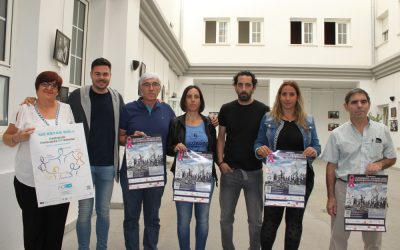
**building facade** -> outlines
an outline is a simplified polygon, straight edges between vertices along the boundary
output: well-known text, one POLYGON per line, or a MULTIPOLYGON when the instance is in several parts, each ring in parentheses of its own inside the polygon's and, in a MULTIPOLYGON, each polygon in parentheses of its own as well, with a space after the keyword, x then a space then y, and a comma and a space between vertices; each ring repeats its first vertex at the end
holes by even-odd
MULTIPOLYGON (((138 98, 138 80, 141 73, 152 70, 161 76, 163 88, 160 98, 172 105, 176 112, 180 113, 178 101, 183 89, 190 84, 199 85, 204 92, 206 103, 205 113, 218 111, 221 105, 236 98, 232 85, 232 77, 237 71, 247 69, 253 71, 260 80, 254 97, 268 105, 273 104, 277 89, 283 80, 295 80, 299 82, 305 98, 306 111, 315 117, 322 146, 328 137, 330 129, 348 119, 346 112, 343 108, 344 94, 353 87, 362 87, 371 94, 372 105, 371 112, 383 116, 383 122, 390 126, 398 122, 400 101, 400 0, 350 0, 285 0, 281 1, 249 0, 192 1, 188 0, 50 0, 1 0, 0 5, 0 135, 6 129, 8 119, 26 96, 35 96, 34 81, 37 74, 45 70, 57 71, 63 78, 67 93, 90 83, 90 65, 93 59, 100 57, 108 58, 112 63, 112 75, 111 86, 119 91, 127 103, 138 98), (65 36, 65 44, 56 38, 57 30, 65 36), (68 47, 65 56, 57 49, 68 47)), ((15 149, 11 149, 0 143, 0 196, 3 201, 3 212, 0 218, 2 225, 8 225, 0 237, 0 249, 23 249, 21 215, 14 196, 13 184, 15 149)), ((77 214, 77 204, 71 204, 67 227, 73 227, 77 214)), ((114 190, 112 202, 119 205, 122 201, 119 185, 114 190)), ((393 131, 392 136, 398 150, 400 146, 399 132, 393 131)))

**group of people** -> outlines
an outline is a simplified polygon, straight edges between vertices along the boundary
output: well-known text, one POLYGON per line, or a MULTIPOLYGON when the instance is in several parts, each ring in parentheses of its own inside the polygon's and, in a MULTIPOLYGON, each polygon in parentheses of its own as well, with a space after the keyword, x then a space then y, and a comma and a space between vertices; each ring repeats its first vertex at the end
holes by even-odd
MULTIPOLYGON (((233 86, 239 98, 222 106, 217 118, 210 119, 201 114, 205 107, 205 103, 201 88, 191 85, 184 89, 179 105, 185 114, 177 117, 171 107, 157 98, 161 89, 161 80, 155 73, 146 73, 141 76, 139 82, 141 98, 125 105, 122 96, 115 90, 109 87, 111 76, 111 64, 106 58, 98 58, 92 62, 90 75, 93 83, 73 91, 66 105, 55 100, 63 81, 55 72, 46 71, 39 74, 35 82, 37 98, 27 101, 35 104, 23 104, 12 117, 3 138, 5 144, 13 147, 19 145, 16 161, 14 183, 17 200, 22 211, 25 249, 61 249, 65 224, 69 203, 38 208, 29 148, 29 139, 35 128, 73 123, 83 123, 84 127, 95 194, 95 198, 80 200, 77 223, 78 250, 89 249, 93 207, 96 211, 96 223, 97 249, 106 249, 110 222, 110 202, 115 179, 120 181, 124 205, 124 217, 123 226, 126 249, 140 249, 139 224, 142 208, 144 218, 143 249, 157 249, 160 229, 159 211, 165 186, 130 190, 128 186, 127 165, 125 155, 119 168, 119 146, 126 145, 128 136, 162 136, 164 179, 166 185, 166 154, 175 158, 170 171, 175 172, 177 156, 182 151, 212 152, 214 161, 212 186, 219 184, 220 223, 222 249, 234 250, 233 227, 237 203, 243 188, 248 218, 249 250, 272 249, 280 223, 285 211, 285 249, 299 249, 304 212, 314 184, 313 160, 322 152, 313 118, 305 113, 302 94, 297 83, 293 81, 284 81, 278 90, 272 109, 252 97, 257 85, 257 80, 254 74, 248 71, 238 72, 233 79, 233 86), (304 208, 264 206, 262 162, 277 150, 301 151, 307 158, 306 190, 304 208), (221 174, 218 181, 214 164, 218 166, 221 174)), ((387 127, 368 119, 370 100, 367 92, 359 88, 351 90, 346 96, 344 106, 350 115, 350 121, 332 131, 321 158, 328 162, 326 175, 328 196, 327 210, 332 219, 332 233, 330 249, 347 249, 348 232, 344 231, 344 201, 347 174, 379 174, 396 162, 396 153, 387 127)), ((176 201, 178 242, 181 250, 190 249, 190 223, 194 209, 196 222, 195 235, 195 249, 215 249, 211 246, 206 247, 209 228, 209 218, 210 204, 176 201)), ((366 249, 378 249, 381 243, 381 232, 362 233, 366 249)))

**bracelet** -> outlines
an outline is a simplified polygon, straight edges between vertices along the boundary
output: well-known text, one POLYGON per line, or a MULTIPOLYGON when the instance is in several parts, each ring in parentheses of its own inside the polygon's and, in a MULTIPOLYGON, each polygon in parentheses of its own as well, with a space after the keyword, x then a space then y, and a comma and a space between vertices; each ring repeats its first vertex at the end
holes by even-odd
POLYGON ((216 164, 219 166, 225 162, 223 161, 219 162, 216 164))

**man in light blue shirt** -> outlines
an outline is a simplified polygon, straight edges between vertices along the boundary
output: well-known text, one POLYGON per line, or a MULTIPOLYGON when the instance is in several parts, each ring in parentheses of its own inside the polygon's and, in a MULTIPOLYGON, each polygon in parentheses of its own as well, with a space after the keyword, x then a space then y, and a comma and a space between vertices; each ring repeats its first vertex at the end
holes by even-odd
MULTIPOLYGON (((396 152, 388 129, 384 124, 375 122, 368 119, 368 114, 370 107, 370 98, 367 92, 359 88, 355 88, 346 94, 344 107, 349 112, 350 120, 334 130, 328 140, 321 158, 327 162, 326 177, 327 195, 328 193, 327 209, 328 213, 331 217, 331 231, 330 250, 342 250, 347 249, 347 241, 350 235, 350 231, 344 231, 344 210, 346 191, 347 174, 364 174, 369 175, 378 174, 383 174, 383 170, 390 167, 396 163, 396 152)), ((380 249, 382 236, 380 232, 363 232, 362 235, 365 247, 365 249, 380 249)))

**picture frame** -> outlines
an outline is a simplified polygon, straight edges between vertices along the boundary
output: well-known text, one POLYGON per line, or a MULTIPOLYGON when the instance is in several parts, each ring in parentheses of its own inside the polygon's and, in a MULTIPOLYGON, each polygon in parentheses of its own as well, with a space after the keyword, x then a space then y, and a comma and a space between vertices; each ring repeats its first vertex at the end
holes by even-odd
POLYGON ((338 123, 328 123, 328 131, 332 131, 336 128, 340 126, 339 125, 338 123))
POLYGON ((396 120, 391 120, 390 123, 390 131, 393 132, 397 132, 398 130, 398 121, 396 120))
POLYGON ((61 102, 66 103, 68 102, 69 92, 69 88, 64 86, 61 86, 61 88, 56 98, 58 100, 61 102))
POLYGON ((161 91, 161 100, 164 101, 165 101, 165 87, 163 84, 161 91))
POLYGON ((396 118, 397 116, 397 112, 396 107, 392 107, 390 110, 391 116, 391 118, 396 118))
POLYGON ((145 72, 146 74, 146 64, 142 62, 141 65, 139 75, 140 78, 145 72))
MULTIPOLYGON (((140 66, 139 75, 139 79, 145 72, 146 74, 146 64, 142 62, 140 66)), ((140 88, 140 81, 138 84, 138 96, 142 96, 140 88)))
POLYGON ((56 32, 54 48, 53 55, 53 59, 65 65, 68 65, 70 52, 71 39, 69 38, 59 30, 57 28, 56 32))
POLYGON ((331 119, 339 119, 339 111, 328 111, 328 118, 331 119))

